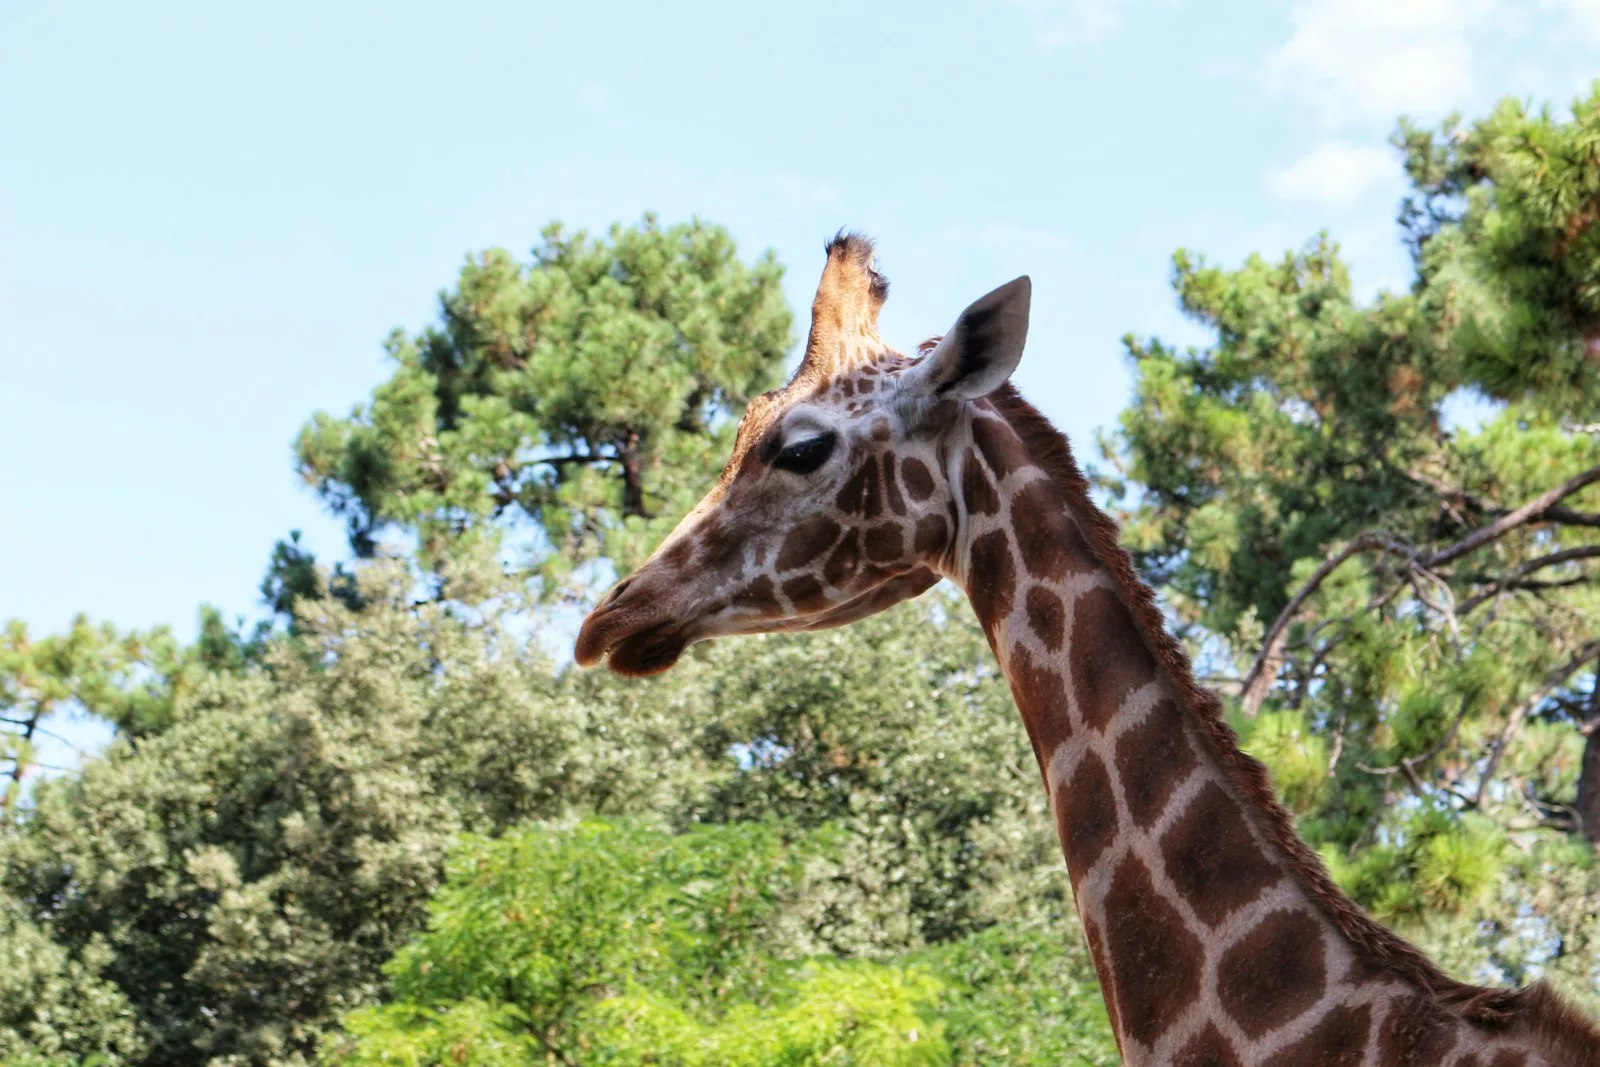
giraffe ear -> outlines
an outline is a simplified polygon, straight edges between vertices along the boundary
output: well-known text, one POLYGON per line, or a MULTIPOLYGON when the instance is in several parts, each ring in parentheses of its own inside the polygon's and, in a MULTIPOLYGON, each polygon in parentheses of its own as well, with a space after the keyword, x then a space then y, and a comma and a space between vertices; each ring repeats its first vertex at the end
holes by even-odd
POLYGON ((925 400, 970 400, 987 396, 1005 383, 1021 359, 1028 329, 1032 280, 1025 274, 979 298, 963 311, 952 328, 922 360, 902 374, 902 391, 909 397, 925 400))

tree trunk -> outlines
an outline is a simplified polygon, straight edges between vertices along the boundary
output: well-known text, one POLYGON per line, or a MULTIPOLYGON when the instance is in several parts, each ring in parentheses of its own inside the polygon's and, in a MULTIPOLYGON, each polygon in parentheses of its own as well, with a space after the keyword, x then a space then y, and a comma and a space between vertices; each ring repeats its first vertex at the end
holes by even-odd
POLYGON ((1578 815, 1580 832, 1592 844, 1600 847, 1600 664, 1596 664, 1596 675, 1588 704, 1588 713, 1582 728, 1586 736, 1585 744, 1580 764, 1575 808, 1578 815))
POLYGON ((642 480, 642 468, 638 453, 639 437, 637 432, 629 434, 626 444, 619 450, 622 468, 624 485, 623 492, 623 514, 629 516, 648 517, 644 507, 642 480))
POLYGON ((1577 791, 1576 809, 1581 823, 1581 832, 1590 843, 1600 847, 1600 720, 1591 719, 1587 725, 1587 736, 1580 767, 1577 791))

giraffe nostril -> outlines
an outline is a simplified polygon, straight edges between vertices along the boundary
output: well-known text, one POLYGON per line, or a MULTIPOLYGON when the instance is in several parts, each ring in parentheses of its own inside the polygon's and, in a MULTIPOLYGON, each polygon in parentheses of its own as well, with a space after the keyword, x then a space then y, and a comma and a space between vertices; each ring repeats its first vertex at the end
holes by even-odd
POLYGON ((607 604, 614 604, 619 600, 626 590, 632 584, 634 579, 630 576, 617 584, 606 599, 607 604))

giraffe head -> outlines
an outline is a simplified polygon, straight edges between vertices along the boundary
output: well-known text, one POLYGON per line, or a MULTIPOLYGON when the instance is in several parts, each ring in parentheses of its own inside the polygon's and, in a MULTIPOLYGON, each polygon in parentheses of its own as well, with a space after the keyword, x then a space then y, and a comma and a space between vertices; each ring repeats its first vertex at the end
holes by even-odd
POLYGON ((877 331, 878 313, 887 295, 887 281, 873 269, 872 244, 857 235, 841 235, 829 243, 803 362, 788 386, 754 399, 739 426, 732 454, 717 484, 642 566, 610 591, 583 624, 574 653, 579 664, 589 667, 604 657, 619 674, 644 675, 668 669, 691 642, 732 634, 822 629, 855 621, 924 591, 950 570, 961 523, 959 436, 969 432, 968 408, 1005 383, 1021 356, 1027 329, 1031 285, 1025 275, 993 291, 962 311, 953 328, 915 361, 885 346, 877 331))

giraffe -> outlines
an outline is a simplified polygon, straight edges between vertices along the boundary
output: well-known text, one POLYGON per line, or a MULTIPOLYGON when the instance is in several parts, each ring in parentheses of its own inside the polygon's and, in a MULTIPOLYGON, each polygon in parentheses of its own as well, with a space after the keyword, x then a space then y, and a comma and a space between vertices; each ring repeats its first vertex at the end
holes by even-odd
POLYGON ((803 361, 789 384, 750 403, 719 481, 641 567, 610 590, 580 627, 574 659, 634 676, 667 670, 691 642, 732 634, 812 630, 846 624, 919 594, 944 577, 964 588, 1013 692, 1048 793, 1079 916, 1122 1056, 1127 1063, 1204 1067, 1593 1067, 1600 1062, 1600 1032, 1541 984, 1517 991, 1456 982, 1340 893, 1274 796, 1264 766, 1240 751, 1215 695, 1201 688, 1119 540, 1115 522, 1094 505, 1065 438, 1009 385, 1027 334, 1032 284, 1025 275, 978 299, 913 359, 886 346, 876 326, 888 290, 868 239, 843 232, 828 244, 803 361))

